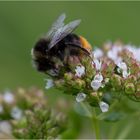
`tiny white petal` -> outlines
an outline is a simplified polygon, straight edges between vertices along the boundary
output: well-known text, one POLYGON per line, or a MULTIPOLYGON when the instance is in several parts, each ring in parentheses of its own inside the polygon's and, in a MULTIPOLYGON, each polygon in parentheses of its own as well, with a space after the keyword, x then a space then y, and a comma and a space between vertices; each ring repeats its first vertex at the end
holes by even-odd
POLYGON ((108 83, 109 82, 109 78, 105 78, 105 83, 108 83))
POLYGON ((81 102, 85 100, 86 96, 86 94, 84 93, 78 93, 76 97, 76 101, 79 102, 81 102))
POLYGON ((125 70, 122 72, 123 78, 126 78, 131 74, 125 70))
POLYGON ((11 115, 12 117, 13 118, 17 120, 21 119, 22 115, 22 110, 21 109, 17 107, 13 107, 11 111, 11 115))
POLYGON ((48 75, 49 74, 52 76, 58 76, 59 70, 54 69, 56 70, 52 69, 48 71, 48 75))
POLYGON ((91 85, 91 86, 95 91, 99 89, 101 87, 102 83, 97 80, 92 80, 91 85))
POLYGON ((96 80, 100 82, 104 81, 103 80, 103 76, 101 74, 97 74, 94 76, 94 80, 96 80))
POLYGON ((97 59, 96 59, 92 62, 94 62, 96 70, 100 70, 101 68, 102 63, 97 59))
POLYGON ((122 59, 118 54, 122 49, 123 48, 119 46, 115 46, 115 44, 112 48, 112 49, 107 52, 107 56, 114 61, 115 65, 116 64, 122 61, 122 59))
POLYGON ((120 62, 120 64, 119 62, 117 66, 122 69, 122 70, 127 71, 127 66, 125 62, 120 62))
POLYGON ((122 58, 121 57, 117 57, 114 61, 114 62, 117 66, 119 62, 120 64, 122 62, 122 58))
POLYGON ((3 94, 3 99, 5 102, 10 104, 14 102, 14 96, 11 92, 7 91, 3 94))
POLYGON ((126 49, 130 51, 133 55, 134 58, 138 61, 140 61, 140 48, 137 47, 133 45, 129 44, 125 46, 126 49))
POLYGON ((102 112, 107 112, 109 109, 109 105, 106 103, 102 101, 98 103, 100 104, 99 105, 102 112))
POLYGON ((121 73, 121 69, 119 68, 117 68, 117 72, 120 73, 121 73))
POLYGON ((75 72, 77 73, 75 75, 79 77, 80 77, 85 74, 85 67, 83 66, 76 66, 75 72))
POLYGON ((53 80, 51 79, 46 79, 47 83, 46 81, 46 85, 45 88, 48 89, 54 86, 53 80))
POLYGON ((117 55, 116 52, 114 52, 111 50, 107 52, 107 56, 111 59, 115 61, 117 59, 117 55))
POLYGON ((97 59, 102 57, 103 55, 103 51, 100 49, 95 49, 93 52, 93 54, 94 58, 98 58, 97 59))

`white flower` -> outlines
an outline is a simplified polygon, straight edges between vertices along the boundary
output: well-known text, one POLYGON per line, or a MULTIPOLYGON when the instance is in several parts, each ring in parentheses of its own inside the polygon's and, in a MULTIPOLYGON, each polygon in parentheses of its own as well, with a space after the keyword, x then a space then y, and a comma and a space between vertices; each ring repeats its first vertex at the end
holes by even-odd
POLYGON ((120 64, 119 62, 117 66, 119 67, 117 71, 120 73, 121 71, 119 70, 122 70, 122 74, 123 78, 127 78, 130 74, 130 72, 128 72, 128 70, 127 66, 125 62, 120 62, 120 64))
POLYGON ((102 85, 102 83, 97 80, 93 80, 92 79, 91 86, 95 91, 99 89, 102 85))
POLYGON ((0 113, 4 112, 3 111, 3 107, 4 106, 0 105, 0 113))
POLYGON ((86 96, 86 94, 84 93, 78 93, 76 97, 76 101, 79 102, 81 102, 85 100, 86 96))
POLYGON ((91 82, 91 86, 95 91, 99 89, 102 85, 102 83, 101 83, 103 80, 103 76, 100 74, 96 74, 94 78, 91 82))
POLYGON ((118 46, 113 46, 112 49, 107 52, 107 56, 114 61, 115 65, 116 64, 122 61, 122 58, 119 56, 118 55, 119 52, 122 51, 122 47, 118 46))
POLYGON ((11 92, 7 91, 3 94, 3 99, 5 102, 10 104, 14 102, 14 96, 11 92))
POLYGON ((125 62, 119 62, 117 66, 124 71, 127 71, 127 66, 125 62))
POLYGON ((107 55, 110 59, 115 60, 117 59, 117 53, 115 51, 111 50, 110 49, 107 53, 107 55))
POLYGON ((96 59, 92 62, 94 62, 96 70, 100 70, 101 69, 101 65, 102 65, 101 61, 100 61, 97 59, 96 59))
POLYGON ((125 70, 122 72, 123 78, 127 78, 130 74, 130 72, 128 72, 125 70))
POLYGON ((119 62, 120 64, 122 62, 122 58, 121 57, 117 57, 114 61, 114 62, 117 66, 119 62))
POLYGON ((2 132, 6 134, 11 134, 12 126, 11 128, 10 122, 6 121, 0 121, 0 132, 2 132))
POLYGON ((128 45, 125 46, 126 49, 133 53, 134 58, 138 61, 140 61, 140 48, 137 47, 133 45, 128 44, 128 45))
POLYGON ((54 86, 53 80, 51 79, 46 79, 47 83, 46 81, 46 85, 45 88, 48 89, 54 86))
POLYGON ((13 118, 17 120, 21 119, 22 115, 22 110, 21 109, 17 107, 13 107, 11 111, 11 115, 12 117, 13 118))
POLYGON ((83 66, 76 66, 75 72, 77 73, 75 75, 79 77, 80 77, 85 74, 85 67, 83 66))
POLYGON ((95 59, 101 58, 103 55, 103 51, 102 50, 98 48, 99 49, 95 49, 93 52, 93 55, 95 59))
POLYGON ((103 80, 103 76, 99 73, 98 75, 97 73, 94 77, 94 80, 96 80, 100 82, 104 81, 103 80))
POLYGON ((98 103, 100 104, 99 105, 102 112, 107 112, 109 109, 109 105, 106 103, 102 101, 98 103))

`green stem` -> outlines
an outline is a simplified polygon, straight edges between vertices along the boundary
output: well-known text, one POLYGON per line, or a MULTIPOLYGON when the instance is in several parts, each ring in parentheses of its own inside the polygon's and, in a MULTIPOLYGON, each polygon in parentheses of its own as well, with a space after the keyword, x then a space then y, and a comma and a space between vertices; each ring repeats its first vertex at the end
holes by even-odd
MULTIPOLYGON (((109 131, 110 133, 108 134, 108 139, 112 139, 115 138, 116 135, 119 128, 118 128, 119 125, 118 125, 118 123, 115 123, 115 124, 111 124, 111 126, 109 131)), ((113 122, 114 123, 114 122, 113 122)))
POLYGON ((118 139, 123 139, 121 140, 125 139, 126 139, 126 138, 131 131, 134 125, 134 124, 135 123, 132 122, 128 123, 128 125, 124 127, 122 131, 119 135, 117 139, 120 140, 118 139))
POLYGON ((99 121, 96 115, 96 111, 94 107, 93 113, 94 113, 92 117, 93 129, 94 127, 96 139, 101 139, 100 132, 99 121))
POLYGON ((82 106, 85 111, 91 119, 92 123, 93 131, 94 134, 95 132, 96 139, 101 139, 100 134, 99 121, 98 117, 97 117, 95 108, 93 108, 93 113, 88 106, 84 103, 81 103, 82 106))

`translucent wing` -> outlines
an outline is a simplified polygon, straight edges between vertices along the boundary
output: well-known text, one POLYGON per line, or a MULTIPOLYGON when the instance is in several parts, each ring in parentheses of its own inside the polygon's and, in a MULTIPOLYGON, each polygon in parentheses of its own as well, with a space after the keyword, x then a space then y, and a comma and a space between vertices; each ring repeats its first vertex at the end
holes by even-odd
POLYGON ((76 27, 80 24, 81 20, 76 20, 74 21, 73 21, 66 25, 58 29, 52 38, 52 39, 49 45, 49 49, 50 49, 65 37, 69 34, 76 29, 76 27))
POLYGON ((46 38, 47 36, 47 38, 52 39, 52 38, 57 30, 60 28, 64 26, 64 20, 66 16, 64 13, 60 15, 57 19, 52 25, 51 28, 47 34, 46 38))

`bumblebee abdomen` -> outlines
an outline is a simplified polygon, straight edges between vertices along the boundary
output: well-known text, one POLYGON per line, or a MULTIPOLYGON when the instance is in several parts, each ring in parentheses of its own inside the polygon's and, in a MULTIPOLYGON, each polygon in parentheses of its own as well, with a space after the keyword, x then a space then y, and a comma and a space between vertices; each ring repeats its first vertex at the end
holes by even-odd
POLYGON ((92 46, 90 44, 84 37, 76 35, 77 34, 69 34, 69 35, 65 37, 62 41, 63 42, 65 42, 65 44, 71 44, 72 46, 72 44, 76 46, 78 46, 84 49, 90 53, 92 49, 92 46))
POLYGON ((91 52, 92 48, 92 46, 90 44, 84 37, 80 36, 79 37, 79 38, 83 48, 84 48, 89 52, 91 52))

